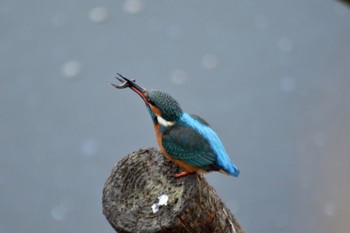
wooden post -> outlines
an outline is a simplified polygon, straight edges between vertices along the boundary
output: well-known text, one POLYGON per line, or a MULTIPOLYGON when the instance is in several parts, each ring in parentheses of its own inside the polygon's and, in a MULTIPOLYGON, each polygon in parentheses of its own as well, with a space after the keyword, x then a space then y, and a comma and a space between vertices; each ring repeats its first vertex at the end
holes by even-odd
POLYGON ((229 210, 220 199, 213 188, 209 186, 205 178, 201 175, 193 174, 178 179, 174 178, 174 174, 180 172, 181 168, 169 161, 158 149, 152 148, 145 148, 134 152, 123 159, 116 164, 105 184, 103 192, 103 212, 109 222, 116 231, 120 233, 210 233, 214 232, 221 233, 244 233, 237 221, 229 210))

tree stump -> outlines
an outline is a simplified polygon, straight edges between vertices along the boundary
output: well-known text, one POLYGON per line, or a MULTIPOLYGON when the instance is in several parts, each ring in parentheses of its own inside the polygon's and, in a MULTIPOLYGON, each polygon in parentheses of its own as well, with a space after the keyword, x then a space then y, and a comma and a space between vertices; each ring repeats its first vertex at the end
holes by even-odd
POLYGON ((179 178, 173 176, 182 169, 167 159, 158 149, 152 148, 145 148, 134 152, 120 161, 114 166, 110 175, 105 184, 103 192, 103 212, 109 222, 116 231, 120 233, 205 233, 219 232, 217 233, 242 233, 244 232, 234 217, 217 195, 214 189, 210 186, 202 175, 194 174, 179 178))

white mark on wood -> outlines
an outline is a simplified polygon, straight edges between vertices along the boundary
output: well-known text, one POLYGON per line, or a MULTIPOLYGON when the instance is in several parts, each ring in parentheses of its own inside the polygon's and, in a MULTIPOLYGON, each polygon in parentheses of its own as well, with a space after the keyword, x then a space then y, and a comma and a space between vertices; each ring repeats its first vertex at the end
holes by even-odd
POLYGON ((158 197, 158 203, 154 203, 152 206, 152 210, 154 214, 155 213, 159 211, 159 207, 162 206, 166 206, 169 198, 168 195, 164 194, 158 197))

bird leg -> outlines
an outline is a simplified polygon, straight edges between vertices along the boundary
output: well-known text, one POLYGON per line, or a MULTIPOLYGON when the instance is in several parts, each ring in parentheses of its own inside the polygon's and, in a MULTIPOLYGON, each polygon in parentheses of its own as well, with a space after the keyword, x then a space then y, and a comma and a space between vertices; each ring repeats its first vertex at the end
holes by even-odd
POLYGON ((175 178, 185 177, 186 176, 190 174, 194 173, 196 172, 191 172, 186 170, 184 171, 183 171, 179 173, 175 174, 175 178))

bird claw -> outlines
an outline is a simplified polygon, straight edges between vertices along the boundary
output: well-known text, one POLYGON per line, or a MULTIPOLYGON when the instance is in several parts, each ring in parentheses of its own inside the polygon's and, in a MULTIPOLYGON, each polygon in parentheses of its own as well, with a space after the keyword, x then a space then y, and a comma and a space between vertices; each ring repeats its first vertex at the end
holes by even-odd
POLYGON ((184 177, 193 173, 194 173, 196 172, 192 172, 185 170, 179 173, 175 174, 175 178, 177 178, 184 177))
POLYGON ((117 73, 117 75, 120 77, 114 77, 122 83, 119 85, 113 83, 109 81, 106 82, 110 83, 113 87, 120 89, 122 89, 130 87, 130 83, 133 82, 135 83, 137 81, 133 79, 131 80, 130 80, 121 75, 122 74, 117 73))

